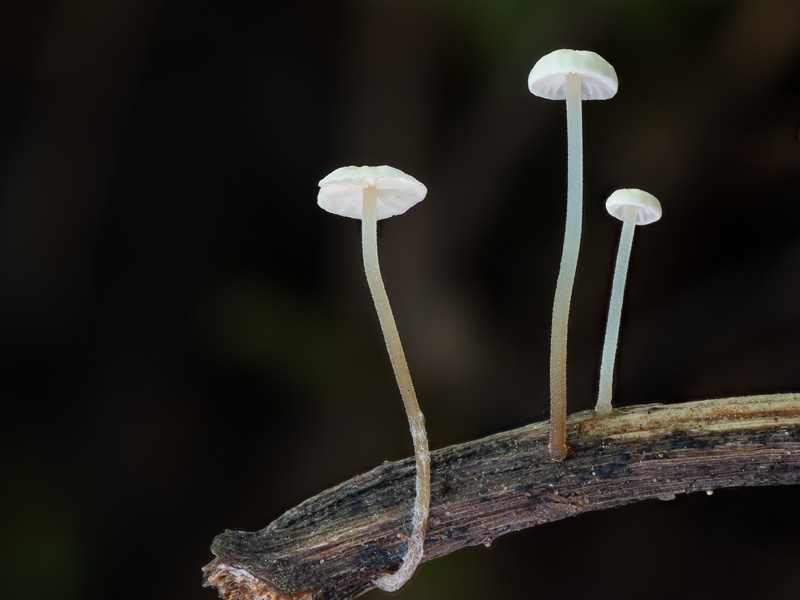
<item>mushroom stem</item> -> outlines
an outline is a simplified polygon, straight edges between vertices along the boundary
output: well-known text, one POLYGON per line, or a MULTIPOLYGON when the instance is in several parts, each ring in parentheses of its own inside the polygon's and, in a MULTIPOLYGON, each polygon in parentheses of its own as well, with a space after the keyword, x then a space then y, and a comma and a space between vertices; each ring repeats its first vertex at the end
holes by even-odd
POLYGON ((414 445, 416 464, 416 493, 412 519, 412 528, 406 553, 398 570, 391 574, 383 574, 374 581, 377 587, 387 592, 396 591, 411 577, 422 559, 430 502, 430 456, 423 415, 418 404, 411 377, 379 267, 377 245, 377 189, 373 186, 364 188, 362 216, 362 246, 366 278, 376 309, 394 372, 404 404, 414 445))
POLYGON ((614 272, 608 318, 601 361, 599 389, 596 411, 597 415, 608 415, 611 410, 613 376, 618 343, 623 299, 638 210, 637 206, 624 206, 623 219, 623 224, 614 272))
POLYGON ((550 455, 553 460, 563 460, 568 454, 566 439, 566 387, 568 317, 579 251, 582 223, 582 185, 583 181, 582 166, 583 161, 582 132, 581 76, 568 73, 565 77, 568 144, 568 168, 566 228, 560 269, 557 281, 552 319, 550 373, 551 390, 550 441, 550 455))

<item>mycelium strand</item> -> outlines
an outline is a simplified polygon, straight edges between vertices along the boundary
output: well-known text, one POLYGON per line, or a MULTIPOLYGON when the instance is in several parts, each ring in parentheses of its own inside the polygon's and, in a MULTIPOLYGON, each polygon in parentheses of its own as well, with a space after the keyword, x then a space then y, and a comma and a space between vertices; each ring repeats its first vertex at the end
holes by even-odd
POLYGON ((568 168, 566 228, 560 269, 557 281, 552 320, 550 374, 551 388, 550 453, 553 460, 562 460, 569 454, 566 441, 567 385, 566 377, 567 363, 567 340, 569 311, 579 251, 582 223, 582 132, 581 77, 575 74, 567 74, 565 82, 566 94, 568 148, 568 168))
POLYGON ((598 415, 608 415, 612 409, 612 392, 614 368, 619 336, 623 299, 638 210, 637 206, 625 206, 623 216, 623 223, 613 279, 608 318, 602 354, 599 389, 596 411, 598 415))
POLYGON ((385 591, 396 591, 411 577, 422 559, 430 502, 430 456, 423 415, 419 406, 406 360, 379 267, 377 245, 377 190, 373 185, 364 189, 362 217, 362 245, 365 271, 369 288, 372 295, 392 365, 405 407, 413 440, 416 462, 416 492, 412 520, 412 528, 406 553, 398 570, 391 574, 383 574, 374 581, 376 586, 385 591))

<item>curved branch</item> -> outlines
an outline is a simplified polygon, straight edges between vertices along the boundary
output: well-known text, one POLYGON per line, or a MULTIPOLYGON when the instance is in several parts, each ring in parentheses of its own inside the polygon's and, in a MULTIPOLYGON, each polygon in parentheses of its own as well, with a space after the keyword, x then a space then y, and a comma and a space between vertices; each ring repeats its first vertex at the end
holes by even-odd
MULTIPOLYGON (((573 453, 561 463, 548 460, 548 423, 538 423, 463 444, 443 448, 431 453, 432 499, 424 561, 431 560, 467 546, 487 543, 507 533, 591 511, 615 507, 654 498, 669 499, 677 494, 731 487, 800 484, 800 393, 718 399, 672 405, 641 405, 614 411, 607 417, 595 418, 592 411, 575 414, 568 419, 568 436, 573 453)), ((414 494, 415 465, 411 458, 385 464, 321 493, 290 510, 259 532, 226 531, 215 538, 211 549, 217 558, 204 568, 206 585, 216 587, 221 597, 230 600, 341 600, 353 598, 372 588, 375 575, 396 569, 403 556, 410 527, 410 507, 414 494)))

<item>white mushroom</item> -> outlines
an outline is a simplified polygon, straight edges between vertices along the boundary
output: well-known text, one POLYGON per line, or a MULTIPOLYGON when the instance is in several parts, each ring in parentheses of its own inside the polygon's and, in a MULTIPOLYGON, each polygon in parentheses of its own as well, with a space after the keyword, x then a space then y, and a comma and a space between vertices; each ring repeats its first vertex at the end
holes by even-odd
POLYGON ((649 224, 659 220, 662 214, 662 209, 658 200, 650 194, 638 189, 620 189, 611 194, 605 203, 609 214, 623 222, 612 287, 608 318, 602 354, 599 389, 596 411, 598 415, 608 415, 611 411, 613 374, 618 341, 624 292, 635 226, 649 224))
POLYGON ((350 166, 337 169, 319 182, 318 204, 324 209, 335 214, 362 220, 362 245, 364 265, 368 284, 376 309, 392 365, 404 404, 414 445, 416 464, 416 493, 412 519, 412 529, 406 553, 398 570, 392 574, 382 574, 374 582, 377 587, 385 591, 396 591, 412 576, 422 558, 430 503, 430 458, 424 418, 419 406, 406 360, 379 268, 377 245, 377 220, 404 213, 409 208, 424 199, 428 190, 421 182, 399 170, 388 166, 350 166))
POLYGON ((560 269, 556 288, 552 320, 550 374, 551 389, 550 454, 554 460, 563 460, 568 454, 566 439, 566 377, 568 317, 580 245, 582 214, 583 155, 582 144, 582 100, 603 100, 614 96, 619 86, 614 68, 596 53, 564 49, 555 51, 541 58, 531 70, 528 80, 529 89, 533 94, 547 99, 566 100, 568 147, 568 176, 566 228, 560 269))

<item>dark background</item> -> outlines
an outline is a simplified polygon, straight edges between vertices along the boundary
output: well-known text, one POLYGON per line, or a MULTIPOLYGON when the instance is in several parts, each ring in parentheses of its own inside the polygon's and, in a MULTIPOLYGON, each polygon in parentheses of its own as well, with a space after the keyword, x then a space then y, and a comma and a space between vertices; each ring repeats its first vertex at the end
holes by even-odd
MULTIPOLYGON (((7 600, 113 598, 214 599, 215 592, 199 587, 212 538, 226 528, 257 530, 302 499, 384 461, 410 455, 411 442, 361 268, 359 223, 328 214, 316 207, 317 181, 340 165, 390 164, 426 183, 429 197, 407 214, 381 224, 380 249, 384 274, 434 449, 547 418, 550 314, 563 234, 566 151, 564 104, 535 98, 526 89, 527 74, 538 58, 561 47, 595 50, 617 68, 621 90, 611 101, 584 103, 585 165, 584 237, 571 318, 569 358, 570 411, 592 406, 619 223, 606 215, 602 202, 617 187, 642 187, 662 200, 663 221, 637 231, 624 314, 615 401, 618 405, 800 390, 800 4, 795 0, 493 0, 431 0, 265 3, 146 0, 15 1, 0 7, 0 595, 7 600)), ((426 564, 399 598, 601 597, 797 597, 800 488, 718 491, 593 514, 529 530, 426 564)))

